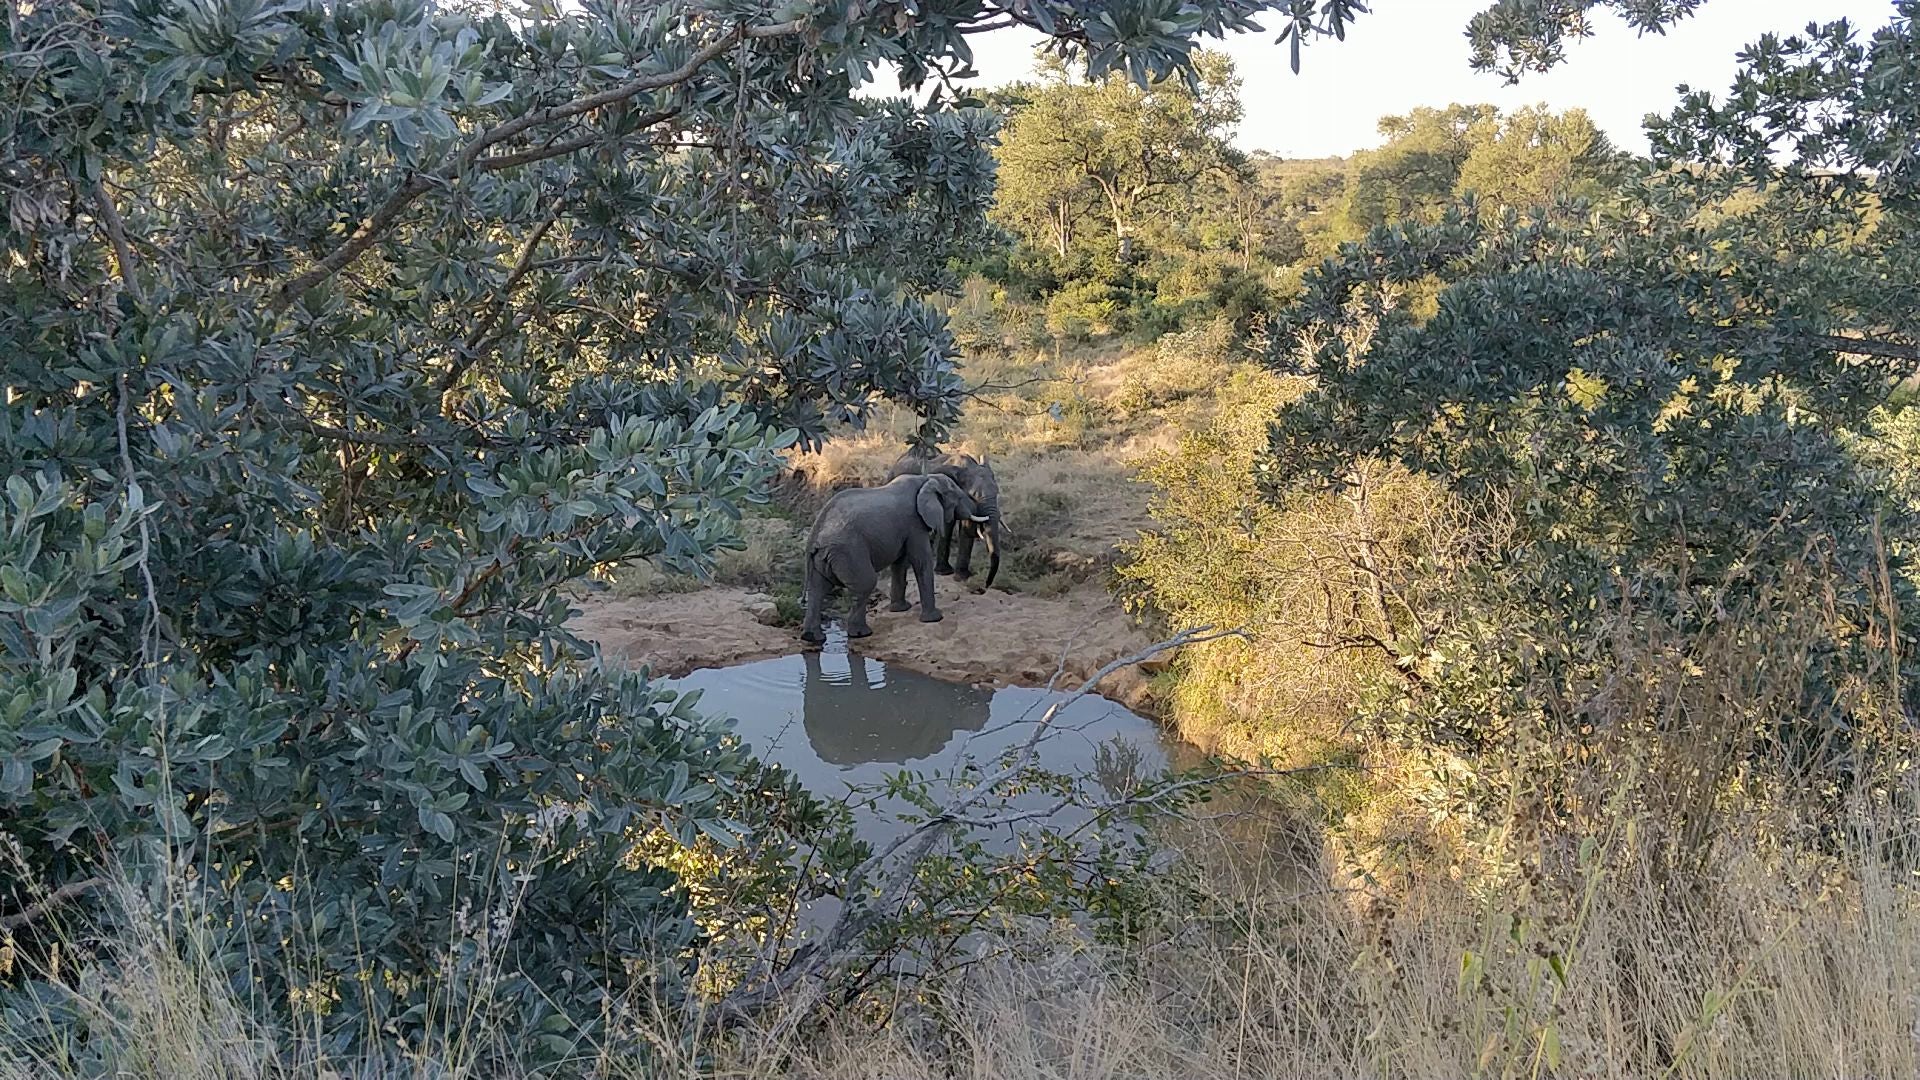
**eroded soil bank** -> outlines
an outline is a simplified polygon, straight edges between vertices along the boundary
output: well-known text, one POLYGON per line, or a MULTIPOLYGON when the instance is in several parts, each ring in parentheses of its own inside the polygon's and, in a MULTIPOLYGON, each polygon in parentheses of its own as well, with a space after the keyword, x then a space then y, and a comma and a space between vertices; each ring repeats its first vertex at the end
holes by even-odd
MULTIPOLYGON (((848 643, 852 651, 934 677, 977 685, 1045 686, 1059 672, 1059 686, 1073 689, 1105 664, 1147 646, 1149 639, 1098 583, 1087 583, 1053 599, 995 591, 977 595, 948 578, 940 578, 937 595, 945 617, 940 623, 919 623, 917 609, 895 614, 881 607, 870 614, 873 636, 848 643)), ((572 629, 599 644, 608 657, 674 677, 696 669, 748 662, 803 650, 796 630, 762 623, 772 613, 770 598, 743 588, 717 587, 691 592, 622 599, 600 595, 584 599, 572 629)), ((1151 714, 1147 673, 1135 667, 1110 674, 1097 689, 1103 695, 1135 711, 1151 714)))

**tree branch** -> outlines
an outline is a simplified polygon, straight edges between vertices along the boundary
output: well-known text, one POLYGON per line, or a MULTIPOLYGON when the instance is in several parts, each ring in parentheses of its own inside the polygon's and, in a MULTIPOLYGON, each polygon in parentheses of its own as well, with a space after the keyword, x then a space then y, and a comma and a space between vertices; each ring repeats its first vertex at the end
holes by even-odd
POLYGON ((118 275, 124 288, 137 300, 143 299, 141 291, 133 276, 133 259, 124 224, 102 180, 96 179, 92 192, 103 226, 114 249, 118 268, 118 275))
POLYGON ((107 879, 100 877, 91 877, 59 887, 46 895, 43 899, 29 905, 13 915, 0 916, 0 932, 11 933, 31 923, 53 909, 107 885, 107 879))
MULTIPOLYGON (((631 98, 646 91, 674 86, 689 80, 699 69, 742 39, 774 38, 796 33, 806 25, 806 19, 758 27, 738 26, 695 52, 682 66, 666 72, 635 78, 594 95, 534 111, 486 130, 466 145, 454 160, 436 172, 411 174, 338 248, 280 287, 270 305, 279 312, 358 257, 392 229, 407 206, 431 188, 449 183, 482 161, 481 155, 489 148, 536 127, 587 113, 631 98)), ((483 163, 486 172, 572 152, 596 141, 585 137, 535 150, 496 156, 483 163)), ((654 114, 662 119, 675 114, 677 109, 654 114)))
POLYGON ((1920 346, 1884 340, 1827 334, 1823 335, 1813 335, 1807 340, 1821 347, 1845 353, 1908 361, 1920 365, 1920 346))
POLYGON ((509 306, 513 290, 533 265, 533 256, 546 235, 556 223, 566 204, 567 196, 563 194, 555 198, 548 212, 536 226, 500 290, 499 297, 489 312, 468 336, 436 388, 435 398, 443 398, 481 356, 480 347, 509 306))

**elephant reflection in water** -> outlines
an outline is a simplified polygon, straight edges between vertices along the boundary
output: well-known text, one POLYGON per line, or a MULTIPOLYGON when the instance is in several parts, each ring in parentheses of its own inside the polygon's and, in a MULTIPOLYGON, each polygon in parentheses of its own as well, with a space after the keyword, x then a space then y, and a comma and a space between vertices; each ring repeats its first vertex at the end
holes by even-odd
POLYGON ((992 693, 960 684, 951 684, 896 669, 892 671, 854 652, 844 655, 849 668, 845 676, 824 670, 820 651, 803 652, 805 666, 803 725, 815 754, 826 762, 844 768, 872 762, 902 763, 932 756, 945 748, 959 731, 978 732, 988 725, 992 693))

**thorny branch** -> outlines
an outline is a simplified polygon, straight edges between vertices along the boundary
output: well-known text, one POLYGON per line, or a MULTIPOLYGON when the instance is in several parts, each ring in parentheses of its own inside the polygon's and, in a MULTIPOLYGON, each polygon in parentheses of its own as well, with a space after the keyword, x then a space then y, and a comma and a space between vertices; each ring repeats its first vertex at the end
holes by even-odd
MULTIPOLYGON (((1031 734, 1003 767, 945 805, 862 863, 849 877, 850 891, 873 885, 869 899, 844 905, 816 946, 802 950, 783 971, 763 972, 717 1004, 723 1021, 742 1021, 778 1005, 784 1012, 778 1026, 787 1032, 813 1012, 827 993, 831 975, 858 957, 861 936, 880 920, 903 905, 922 858, 952 829, 959 826, 989 827, 1042 817, 1046 814, 1028 810, 996 817, 973 816, 972 811, 1030 767, 1053 723, 1070 705, 1092 693, 1108 675, 1182 647, 1245 635, 1242 630, 1214 631, 1210 626, 1187 630, 1104 665, 1043 713, 1031 734)), ((1053 678, 1057 680, 1066 667, 1064 654, 1053 678)))

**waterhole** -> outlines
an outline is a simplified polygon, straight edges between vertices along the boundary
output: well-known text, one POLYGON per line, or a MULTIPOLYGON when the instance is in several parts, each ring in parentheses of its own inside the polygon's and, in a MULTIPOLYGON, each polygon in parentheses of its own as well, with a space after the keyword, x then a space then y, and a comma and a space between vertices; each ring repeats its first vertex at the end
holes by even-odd
MULTIPOLYGON (((908 828, 896 815, 912 808, 902 800, 876 794, 903 770, 931 782, 936 798, 966 785, 969 765, 988 771, 1030 740, 1048 707, 1067 698, 1067 692, 1021 687, 983 688, 940 680, 860 655, 836 635, 821 649, 751 663, 697 670, 672 682, 680 690, 702 690, 701 711, 734 718, 736 732, 760 759, 783 766, 818 797, 847 801, 853 806, 856 830, 868 841, 883 841, 908 828)), ((1093 799, 1125 790, 1167 768, 1168 750, 1155 723, 1102 697, 1087 694, 1064 707, 1048 725, 1033 761, 1041 770, 1077 778, 1093 799)), ((1058 794, 1031 791, 993 804, 1006 813, 1057 805, 1058 794)), ((1066 811, 1045 822, 1050 827, 1076 828, 1089 820, 1085 812, 1066 811)))

